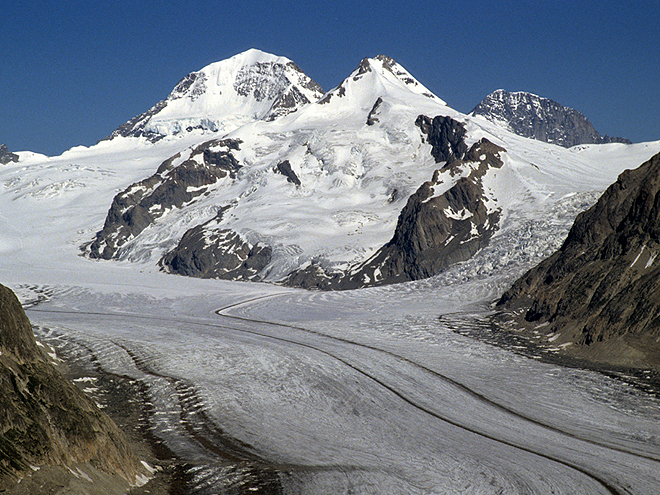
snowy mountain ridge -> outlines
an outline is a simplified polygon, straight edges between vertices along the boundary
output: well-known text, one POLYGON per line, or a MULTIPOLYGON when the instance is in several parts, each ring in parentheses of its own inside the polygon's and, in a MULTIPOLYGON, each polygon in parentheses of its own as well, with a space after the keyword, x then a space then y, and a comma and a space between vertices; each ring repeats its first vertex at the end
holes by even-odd
MULTIPOLYGON (((78 147, 52 158, 21 152, 19 161, 3 167, 4 194, 14 211, 23 204, 32 226, 44 224, 37 212, 47 203, 53 206, 46 215, 56 225, 67 222, 55 213, 73 204, 79 221, 73 230, 63 228, 52 233, 63 252, 74 253, 80 245, 92 257, 140 264, 143 268, 197 276, 214 276, 269 281, 297 280, 301 286, 324 286, 323 278, 353 279, 343 287, 406 280, 400 273, 433 274, 427 270, 411 270, 402 266, 391 272, 392 280, 382 279, 383 267, 366 263, 389 242, 408 236, 396 230, 407 203, 414 195, 423 209, 441 203, 441 218, 430 208, 425 216, 427 228, 461 228, 464 238, 451 232, 425 235, 471 256, 474 252, 466 243, 483 246, 474 231, 495 240, 500 232, 508 232, 525 214, 527 221, 571 195, 603 190, 625 168, 634 167, 651 156, 659 143, 587 145, 568 149, 521 137, 483 118, 462 114, 434 95, 401 66, 386 56, 364 59, 341 84, 324 95, 308 93, 310 102, 296 104, 280 115, 274 109, 274 103, 287 85, 272 76, 274 64, 280 64, 287 81, 312 81, 285 59, 253 50, 213 65, 214 80, 228 82, 212 87, 230 89, 216 97, 238 104, 204 115, 234 130, 195 129, 149 141, 143 131, 172 117, 170 130, 218 101, 210 97, 211 79, 196 76, 183 80, 171 94, 166 108, 133 126, 134 133, 119 134, 90 148, 78 147), (488 153, 466 158, 467 151, 477 145, 497 147, 501 165, 484 167, 488 153), (478 199, 487 210, 468 205, 459 197, 478 199), (242 97, 235 88, 253 88, 242 97), (367 279, 360 274, 360 267, 368 267, 367 279)), ((8 236, 2 245, 11 251, 26 243, 8 236)), ((420 253, 440 247, 429 243, 420 253)), ((40 250, 40 238, 34 238, 35 249, 40 250)))
MULTIPOLYGON (((587 192, 594 185, 593 170, 599 168, 587 161, 576 169, 588 169, 584 176, 567 170, 560 162, 575 166, 582 161, 577 150, 557 155, 557 146, 531 143, 494 125, 451 109, 391 58, 382 55, 364 59, 344 81, 322 97, 274 119, 271 112, 228 133, 216 132, 213 139, 196 143, 162 161, 155 175, 131 185, 116 197, 103 228, 85 250, 91 257, 154 263, 169 272, 195 276, 260 280, 321 288, 351 288, 431 276, 448 265, 471 257, 500 229, 510 210, 528 195, 532 209, 576 190, 587 192), (418 229, 422 227, 401 221, 406 210, 424 207, 429 211, 409 217, 425 223, 423 246, 412 259, 397 247, 398 262, 390 255, 373 256, 387 244, 408 237, 396 228, 418 229), (481 148, 498 150, 496 160, 476 151, 481 148), (445 258, 447 262, 421 262, 415 256, 445 258), (422 197, 418 206, 404 204, 411 197, 422 197), (539 169, 537 160, 554 165, 539 169)), ((174 99, 195 98, 195 81, 173 90, 174 99)), ((276 95, 281 88, 271 78, 272 87, 256 84, 259 94, 276 95)), ((252 58, 250 68, 260 63, 252 58)))
MULTIPOLYGON (((531 322, 531 335, 548 343, 529 359, 516 326, 501 346, 480 340, 494 331, 485 308, 519 276, 561 245, 577 214, 589 208, 624 169, 635 168, 660 151, 660 142, 588 144, 567 148, 521 136, 482 117, 459 113, 375 58, 361 64, 323 104, 313 100, 273 119, 225 115, 232 131, 192 129, 151 141, 139 131, 51 157, 20 151, 0 169, 0 267, 3 283, 16 289, 28 309, 38 339, 64 359, 80 365, 92 395, 101 372, 136 382, 122 398, 144 397, 138 426, 181 461, 156 465, 176 474, 176 490, 197 493, 254 490, 287 493, 428 493, 544 493, 658 493, 660 446, 657 370, 641 370, 637 376, 650 376, 648 393, 612 376, 559 365, 570 342, 544 322, 531 322), (360 290, 326 292, 308 291, 278 285, 289 276, 313 287, 347 280, 360 290), (451 246, 452 264, 429 278, 384 286, 372 286, 432 274, 451 246), (111 261, 87 257, 98 239, 97 253, 107 252, 111 261), (240 283, 233 280, 260 280, 279 283, 240 283)), ((626 255, 624 273, 654 275, 659 244, 640 237, 626 255)), ((173 103, 197 104, 184 85, 173 103)), ((643 194, 643 205, 653 206, 653 195, 643 194)), ((652 298, 634 298, 642 307, 652 298)))
POLYGON ((229 59, 211 64, 198 71, 190 73, 179 82, 167 98, 150 109, 121 126, 110 135, 109 140, 119 136, 143 137, 152 142, 165 138, 191 132, 204 133, 229 132, 246 123, 256 120, 270 120, 294 111, 302 105, 318 100, 323 94, 321 87, 304 73, 296 64, 284 57, 275 56, 252 48, 229 59))

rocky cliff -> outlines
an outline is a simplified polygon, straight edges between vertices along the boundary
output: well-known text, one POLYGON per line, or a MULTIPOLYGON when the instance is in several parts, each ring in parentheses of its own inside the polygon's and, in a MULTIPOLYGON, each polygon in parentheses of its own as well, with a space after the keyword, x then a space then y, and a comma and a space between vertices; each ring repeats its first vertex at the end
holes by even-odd
POLYGON ((10 152, 8 148, 5 144, 0 144, 0 164, 4 165, 13 162, 18 162, 19 158, 17 154, 10 152))
POLYGON ((100 410, 93 401, 72 384, 65 380, 49 361, 36 343, 30 323, 12 290, 0 285, 0 487, 9 490, 21 478, 38 471, 45 472, 53 466, 61 466, 58 478, 86 476, 91 479, 118 479, 117 484, 125 489, 136 480, 141 471, 123 436, 111 419, 100 410))
POLYGON ((232 154, 232 150, 238 150, 241 141, 227 139, 208 141, 187 151, 185 156, 179 153, 162 163, 155 174, 142 181, 131 185, 124 191, 116 195, 108 213, 102 230, 98 233, 90 245, 82 248, 93 258, 111 259, 119 257, 121 247, 139 234, 157 219, 173 208, 179 208, 206 192, 205 186, 209 186, 224 178, 234 178, 241 166, 232 154))
POLYGON ((478 251, 487 245, 499 226, 500 210, 489 208, 481 180, 489 168, 499 168, 503 165, 498 154, 504 150, 483 138, 459 157, 452 153, 451 158, 442 169, 457 177, 453 186, 441 194, 435 194, 446 179, 437 170, 431 181, 425 182, 409 199, 400 214, 393 238, 365 263, 352 269, 342 281, 342 288, 350 288, 395 283, 426 278, 433 276, 455 263, 469 259, 478 251), (461 175, 467 164, 471 171, 466 175, 461 175))
POLYGON ((257 275, 270 263, 272 251, 270 247, 259 244, 253 245, 244 240, 237 232, 219 226, 225 211, 231 207, 227 206, 220 209, 216 217, 186 231, 175 249, 169 251, 158 263, 165 272, 202 278, 217 278, 229 280, 258 280, 257 275))
POLYGON ((578 216, 560 250, 520 278, 502 297, 498 304, 500 308, 525 308, 523 323, 541 329, 546 338, 578 355, 597 361, 638 367, 651 366, 660 367, 660 260, 656 261, 660 248, 660 153, 635 170, 626 170, 605 192, 594 206, 578 216))
POLYGON ((509 92, 500 89, 490 94, 471 111, 471 115, 480 115, 494 122, 503 124, 511 131, 522 136, 566 147, 570 147, 580 144, 600 144, 612 142, 631 143, 627 139, 602 136, 598 133, 591 122, 581 113, 576 110, 562 105, 552 100, 525 92, 509 92))

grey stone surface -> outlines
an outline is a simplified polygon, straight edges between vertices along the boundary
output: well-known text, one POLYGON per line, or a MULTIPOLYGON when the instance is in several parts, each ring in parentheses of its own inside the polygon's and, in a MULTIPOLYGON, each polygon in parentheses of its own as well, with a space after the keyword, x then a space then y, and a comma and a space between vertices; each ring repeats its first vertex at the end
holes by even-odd
POLYGON ((291 167, 291 163, 287 160, 283 160, 285 161, 278 163, 276 167, 275 166, 275 171, 283 175, 287 178, 287 181, 298 186, 302 185, 300 180, 291 167))
POLYGON ((169 252, 160 260, 159 264, 166 272, 201 278, 216 278, 230 280, 257 280, 257 275, 270 263, 272 252, 271 247, 260 244, 253 245, 249 243, 233 230, 223 228, 219 225, 225 212, 230 207, 223 207, 214 219, 192 228, 185 233, 175 249, 169 252))
POLYGON ((377 117, 377 113, 383 101, 382 97, 378 97, 371 110, 368 115, 366 123, 367 125, 371 126, 379 122, 379 118, 377 117))
POLYGON ((449 160, 453 158, 462 158, 467 150, 467 146, 464 140, 466 134, 466 130, 464 124, 446 116, 437 116, 432 119, 421 114, 417 119, 415 123, 426 137, 427 142, 432 145, 431 153, 437 163, 449 160))
POLYGON ((139 234, 170 208, 179 208, 205 192, 203 186, 208 186, 227 176, 234 177, 241 166, 231 152, 238 149, 240 142, 235 140, 212 140, 204 143, 193 150, 189 158, 176 166, 172 166, 180 157, 179 153, 162 163, 155 174, 140 182, 133 184, 114 198, 103 227, 89 246, 84 246, 85 251, 92 258, 115 259, 122 245, 139 234))
POLYGON ((480 115, 496 123, 503 123, 513 132, 521 136, 559 145, 565 147, 570 147, 580 144, 601 144, 611 142, 631 143, 624 138, 601 137, 592 124, 584 115, 576 110, 562 105, 552 100, 524 92, 517 92, 511 93, 504 90, 497 90, 489 95, 471 111, 471 115, 480 115))
POLYGON ((92 400, 60 374, 37 345, 30 323, 18 300, 11 290, 0 285, 0 491, 10 490, 22 476, 33 472, 32 466, 74 466, 80 463, 91 463, 101 470, 124 479, 124 490, 141 470, 124 436, 108 416, 100 410, 92 400))
POLYGON ((16 154, 9 151, 8 147, 4 144, 0 144, 0 164, 4 165, 13 162, 18 162, 20 157, 16 154))

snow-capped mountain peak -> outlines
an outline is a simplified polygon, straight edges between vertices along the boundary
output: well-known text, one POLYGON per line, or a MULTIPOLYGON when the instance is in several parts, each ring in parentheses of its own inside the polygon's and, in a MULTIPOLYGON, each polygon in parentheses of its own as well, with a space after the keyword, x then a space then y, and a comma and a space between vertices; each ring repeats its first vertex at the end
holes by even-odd
POLYGON ((368 59, 370 67, 391 83, 399 85, 403 83, 408 90, 432 98, 443 104, 446 103, 436 96, 412 76, 409 72, 390 57, 383 55, 378 55, 372 59, 368 59))
POLYGON ((404 98, 408 98, 411 94, 424 96, 442 105, 447 105, 418 81, 405 69, 391 58, 384 55, 378 55, 373 58, 364 58, 353 72, 338 86, 324 95, 318 104, 327 104, 334 100, 341 100, 354 109, 361 101, 365 105, 373 105, 378 98, 395 97, 405 95, 404 98))
POLYGON ((271 120, 294 111, 301 106, 318 100, 323 94, 321 87, 309 77, 290 59, 251 49, 227 59, 213 63, 184 77, 165 100, 159 102, 149 110, 125 123, 112 133, 110 139, 120 136, 127 137, 143 137, 153 142, 168 136, 175 136, 193 132, 229 132, 247 123, 257 120, 271 120))

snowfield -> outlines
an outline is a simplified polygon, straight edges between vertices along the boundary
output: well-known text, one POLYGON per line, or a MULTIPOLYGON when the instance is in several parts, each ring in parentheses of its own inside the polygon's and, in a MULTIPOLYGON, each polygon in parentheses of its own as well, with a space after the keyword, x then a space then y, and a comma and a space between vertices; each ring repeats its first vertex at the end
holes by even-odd
POLYGON ((355 73, 322 104, 316 102, 270 122, 260 121, 243 124, 227 136, 241 140, 239 181, 219 185, 190 208, 170 211, 126 246, 119 261, 89 260, 80 250, 101 228, 115 194, 154 173, 164 160, 190 147, 225 134, 210 127, 169 135, 152 144, 144 138, 118 137, 89 148, 77 147, 53 158, 20 151, 20 161, 0 167, 0 282, 14 289, 26 305, 38 339, 60 354, 142 382, 153 407, 147 426, 190 466, 191 493, 219 493, 232 480, 247 481, 259 469, 273 473, 284 493, 652 494, 660 492, 660 399, 623 382, 598 373, 544 363, 462 334, 456 327, 480 331, 475 322, 516 277, 559 247, 571 224, 625 168, 635 168, 660 150, 660 142, 579 146, 566 149, 516 136, 480 117, 467 117, 448 107, 405 73, 389 73, 372 58, 372 72, 355 73), (266 284, 194 279, 160 273, 155 261, 191 226, 211 219, 219 207, 236 200, 226 224, 253 242, 267 236, 276 245, 272 280, 318 256, 340 266, 366 259, 391 238, 398 214, 410 194, 438 168, 413 121, 419 114, 451 116, 467 125, 469 145, 484 137, 505 148, 504 166, 483 177, 491 208, 502 208, 501 226, 489 245, 473 258, 427 280, 345 292, 311 292, 266 284), (303 185, 298 189, 271 170, 274 164, 287 158, 303 185), (377 98, 384 95, 375 126, 364 123, 377 98), (387 202, 397 188, 401 199, 387 202), (219 451, 231 452, 231 462, 219 451))

